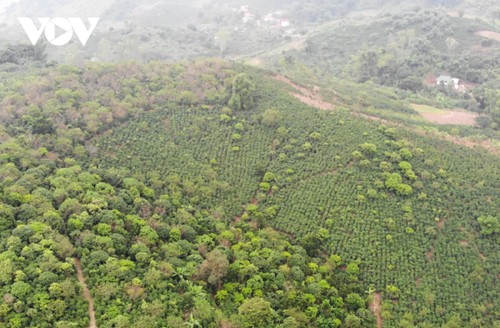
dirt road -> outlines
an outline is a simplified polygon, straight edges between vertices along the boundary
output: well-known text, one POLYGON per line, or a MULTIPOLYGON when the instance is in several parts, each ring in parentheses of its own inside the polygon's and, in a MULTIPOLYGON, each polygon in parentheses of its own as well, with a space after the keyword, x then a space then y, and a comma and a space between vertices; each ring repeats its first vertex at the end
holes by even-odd
POLYGON ((74 260, 77 271, 77 275, 79 282, 83 288, 84 296, 88 303, 88 310, 90 321, 89 327, 87 328, 98 328, 96 321, 94 304, 94 300, 86 283, 82 265, 80 259, 76 258, 74 260))
POLYGON ((382 328, 383 326, 383 320, 381 314, 381 294, 382 293, 379 292, 375 293, 373 301, 370 305, 370 308, 375 316, 376 316, 377 322, 377 326, 378 328, 382 328))

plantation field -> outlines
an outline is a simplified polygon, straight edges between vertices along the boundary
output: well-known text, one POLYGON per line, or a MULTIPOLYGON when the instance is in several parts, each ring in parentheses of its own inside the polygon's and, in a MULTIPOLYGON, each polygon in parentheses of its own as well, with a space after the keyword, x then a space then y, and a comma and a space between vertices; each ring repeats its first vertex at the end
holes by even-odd
MULTIPOLYGON (((218 60, 168 64, 163 63, 106 65, 94 64, 84 68, 64 66, 36 71, 38 78, 11 77, 18 84, 1 90, 0 155, 0 290, 4 296, 0 301, 0 327, 25 327, 35 324, 41 327, 130 327, 134 328, 231 327, 239 328, 288 326, 335 327, 343 325, 372 326, 376 320, 369 311, 358 264, 338 256, 309 252, 301 245, 301 240, 272 228, 268 220, 276 215, 276 209, 260 210, 258 203, 278 189, 270 184, 276 179, 267 170, 279 145, 275 138, 288 133, 280 127, 281 114, 277 109, 255 110, 256 102, 275 99, 276 90, 256 88, 243 68, 218 60), (61 83, 72 88, 60 88, 61 83)), ((292 104, 295 100, 283 91, 279 102, 292 104)))
POLYGON ((498 250, 500 168, 497 154, 482 148, 470 148, 426 132, 416 110, 407 107, 393 88, 377 88, 372 84, 341 83, 326 89, 307 88, 264 71, 219 60, 202 60, 168 65, 164 63, 70 66, 39 69, 37 78, 16 76, 0 90, 0 265, 0 323, 14 327, 28 326, 34 320, 42 327, 83 327, 94 323, 100 327, 311 327, 373 327, 377 322, 385 327, 494 327, 498 324, 497 285, 500 257, 498 250), (335 110, 322 110, 311 106, 334 103, 335 110), (421 126, 404 125, 414 120, 421 126))
POLYGON ((482 150, 473 150, 405 130, 387 127, 380 122, 365 120, 343 110, 319 111, 308 106, 279 88, 272 78, 253 73, 252 77, 257 86, 257 108, 252 111, 234 111, 230 120, 221 119, 222 109, 207 110, 174 108, 137 118, 97 141, 100 148, 96 160, 104 167, 123 167, 142 179, 154 172, 162 176, 178 175, 199 184, 207 183, 217 190, 212 194, 193 196, 193 200, 216 211, 221 220, 250 223, 256 225, 269 224, 301 241, 309 253, 337 254, 351 262, 356 261, 361 269, 361 282, 381 292, 384 326, 395 327, 401 324, 428 326, 440 325, 457 318, 466 322, 492 324, 495 310, 494 300, 499 298, 498 289, 494 288, 499 256, 495 248, 495 236, 480 235, 477 218, 486 215, 496 215, 500 206, 497 187, 500 175, 497 157, 482 150), (314 244, 319 235, 328 241, 321 244, 314 244))

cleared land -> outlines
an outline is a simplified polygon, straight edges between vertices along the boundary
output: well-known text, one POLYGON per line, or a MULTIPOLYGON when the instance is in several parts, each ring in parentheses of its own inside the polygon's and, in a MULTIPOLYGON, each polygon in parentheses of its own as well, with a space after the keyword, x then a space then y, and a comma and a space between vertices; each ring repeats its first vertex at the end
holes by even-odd
MULTIPOLYGON (((444 123, 447 122, 467 122, 467 125, 476 125, 475 118, 479 115, 462 111, 448 111, 425 105, 412 104, 412 108, 419 112, 425 118, 432 122, 428 117, 439 117, 440 122, 434 122, 439 124, 458 124, 465 125, 462 123, 444 123), (453 112, 452 119, 444 116, 453 112), (474 117, 473 121, 471 117, 474 117)), ((316 92, 312 91, 297 84, 285 76, 280 75, 272 77, 293 87, 298 93, 291 92, 290 94, 306 104, 322 110, 331 110, 335 108, 333 104, 323 101, 320 95, 316 92)), ((490 152, 497 155, 499 154, 498 148, 489 140, 480 141, 480 142, 449 135, 441 135, 433 133, 432 137, 440 138, 456 144, 462 145, 471 148, 478 146, 485 148, 490 152)), ((380 118, 376 116, 364 114, 356 111, 355 115, 366 119, 379 121, 384 123, 402 127, 403 125, 380 118)), ((412 130, 423 135, 429 135, 429 132, 413 127, 412 130)), ((403 127, 409 128, 407 125, 403 127)))
POLYGON ((314 90, 311 90, 299 85, 283 75, 279 75, 274 77, 275 79, 285 83, 293 87, 299 93, 289 93, 293 96, 303 102, 313 107, 318 108, 324 110, 331 110, 335 107, 330 103, 323 100, 319 92, 319 88, 315 86, 314 90))
POLYGON ((416 110, 419 114, 427 120, 433 123, 444 125, 463 125, 472 126, 476 125, 476 120, 479 114, 464 111, 462 110, 444 110, 436 108, 431 106, 425 105, 412 104, 411 107, 416 110))
POLYGON ((477 35, 487 38, 500 42, 500 33, 492 31, 481 31, 474 33, 477 35))

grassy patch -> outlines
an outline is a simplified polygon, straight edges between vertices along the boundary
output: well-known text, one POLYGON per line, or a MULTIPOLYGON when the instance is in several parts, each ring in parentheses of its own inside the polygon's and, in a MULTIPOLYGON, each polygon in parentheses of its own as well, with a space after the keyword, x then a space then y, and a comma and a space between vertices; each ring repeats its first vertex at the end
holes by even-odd
POLYGON ((421 114, 425 113, 444 114, 446 113, 446 111, 432 106, 419 104, 411 104, 410 107, 416 111, 421 114))

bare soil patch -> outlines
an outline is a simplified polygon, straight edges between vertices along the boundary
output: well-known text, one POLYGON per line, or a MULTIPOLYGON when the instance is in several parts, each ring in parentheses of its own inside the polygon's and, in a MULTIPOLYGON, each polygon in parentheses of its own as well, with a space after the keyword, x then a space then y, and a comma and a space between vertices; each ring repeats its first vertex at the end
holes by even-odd
POLYGON ((442 218, 444 219, 440 220, 437 224, 438 226, 438 230, 441 231, 445 224, 446 220, 447 219, 442 218))
POLYGON ((264 65, 263 66, 263 61, 259 58, 253 58, 248 61, 248 63, 249 65, 257 67, 263 67, 264 65))
POLYGON ((415 127, 411 127, 374 116, 362 113, 354 113, 354 115, 370 120, 380 122, 394 126, 399 127, 410 129, 415 132, 421 135, 430 136, 451 142, 452 143, 470 148, 474 148, 478 146, 483 148, 487 150, 491 153, 496 155, 500 155, 500 150, 495 146, 491 140, 475 141, 450 135, 441 135, 435 132, 431 132, 415 127))
MULTIPOLYGON (((463 109, 459 108, 451 109, 448 110, 444 109, 440 109, 432 106, 426 105, 412 104, 411 107, 419 113, 423 117, 428 121, 438 124, 468 125, 472 126, 476 125, 476 119, 479 115, 476 113, 468 112, 463 109)), ((468 88, 465 84, 461 86, 464 91, 468 88)))
POLYGON ((500 42, 500 33, 492 31, 479 31, 475 33, 477 35, 500 42))
POLYGON ((478 85, 479 84, 467 81, 463 81, 461 82, 466 91, 469 91, 475 89, 478 85))
POLYGON ((292 93, 293 96, 303 102, 311 106, 321 109, 326 110, 330 110, 334 108, 331 104, 324 102, 323 101, 313 97, 295 93, 292 93))
POLYGON ((98 328, 96 321, 94 304, 94 300, 86 283, 82 265, 80 259, 76 258, 74 259, 77 272, 77 277, 83 289, 85 299, 87 300, 88 304, 88 310, 90 321, 89 327, 87 328, 98 328))
POLYGON ((289 79, 281 75, 279 75, 274 77, 275 79, 285 83, 289 85, 295 89, 299 93, 289 93, 293 96, 298 99, 302 102, 307 104, 313 107, 318 108, 324 110, 331 110, 335 107, 330 103, 323 100, 319 92, 319 88, 315 86, 314 90, 311 90, 295 83, 289 79))
POLYGON ((492 47, 483 46, 480 44, 476 45, 475 45, 471 48, 475 53, 486 54, 490 54, 492 53, 494 48, 492 47))
POLYGON ((429 262, 433 260, 434 253, 435 249, 433 245, 430 250, 427 252, 426 256, 429 262))
POLYGON ((431 122, 443 125, 451 124, 454 125, 459 125, 476 126, 476 119, 479 115, 475 113, 466 112, 458 110, 454 111, 444 111, 441 113, 426 113, 424 112, 420 113, 425 119, 431 122))
POLYGON ((429 86, 435 86, 436 84, 436 80, 437 76, 433 74, 428 74, 425 78, 423 82, 424 85, 429 86))
POLYGON ((377 321, 377 326, 378 328, 382 328, 383 326, 383 320, 381 314, 381 305, 382 301, 381 294, 380 292, 376 292, 374 296, 373 302, 370 304, 370 308, 372 312, 376 317, 377 321))
POLYGON ((469 140, 462 138, 454 136, 446 136, 441 138, 455 144, 462 145, 469 148, 474 148, 477 146, 479 146, 487 150, 491 153, 496 155, 500 155, 500 149, 495 146, 491 140, 475 141, 469 140))
POLYGON ((458 11, 449 11, 447 12, 448 16, 453 17, 461 17, 471 19, 475 18, 473 17, 475 16, 463 13, 462 14, 458 11))
MULTIPOLYGON (((492 142, 488 140, 482 141, 474 141, 450 135, 445 136, 435 133, 431 133, 416 127, 411 127, 398 123, 384 119, 375 116, 357 112, 353 112, 354 115, 370 120, 386 123, 391 125, 409 129, 422 135, 428 135, 460 145, 465 146, 469 148, 473 148, 478 146, 486 149, 493 154, 498 155, 500 152, 498 148, 496 148, 492 142)), ((316 108, 324 110, 331 110, 335 108, 333 104, 322 100, 317 88, 313 91, 299 85, 284 76, 279 75, 272 78, 284 82, 303 94, 289 93, 293 96, 305 103, 316 108)))

